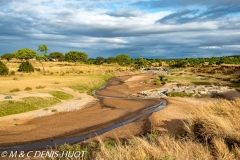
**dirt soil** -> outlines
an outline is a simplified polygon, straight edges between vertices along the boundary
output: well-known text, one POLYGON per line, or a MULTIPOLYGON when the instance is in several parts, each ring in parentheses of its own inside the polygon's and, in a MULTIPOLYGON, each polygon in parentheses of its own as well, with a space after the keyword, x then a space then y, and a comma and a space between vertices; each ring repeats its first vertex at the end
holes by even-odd
MULTIPOLYGON (((155 77, 151 74, 140 74, 142 75, 124 76, 111 79, 106 87, 97 91, 97 95, 105 96, 126 97, 126 99, 108 98, 99 98, 98 102, 91 106, 85 109, 69 112, 58 113, 50 116, 36 117, 28 117, 18 120, 12 118, 16 115, 13 115, 0 118, 0 147, 9 146, 38 141, 43 140, 53 140, 55 139, 87 134, 126 120, 139 114, 140 110, 149 106, 159 103, 159 99, 131 99, 131 95, 138 92, 161 87, 151 84, 144 84, 143 81, 155 77)), ((160 131, 176 134, 182 128, 182 120, 186 118, 191 112, 191 108, 202 104, 205 102, 200 100, 187 98, 167 98, 168 103, 167 107, 160 111, 153 113, 152 115, 143 117, 134 122, 124 126, 120 127, 101 135, 100 138, 126 138, 133 135, 139 135, 151 130, 153 128, 160 131)), ((94 141, 95 138, 89 139, 94 141)))

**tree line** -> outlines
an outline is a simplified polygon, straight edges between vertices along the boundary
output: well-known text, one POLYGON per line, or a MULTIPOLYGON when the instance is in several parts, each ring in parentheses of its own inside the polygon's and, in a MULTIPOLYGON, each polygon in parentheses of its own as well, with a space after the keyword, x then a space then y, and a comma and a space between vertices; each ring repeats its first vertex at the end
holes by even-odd
POLYGON ((227 64, 240 64, 240 56, 227 56, 223 57, 201 58, 195 58, 175 59, 163 60, 159 58, 155 59, 147 59, 140 57, 136 59, 132 59, 129 55, 125 54, 120 54, 115 57, 111 57, 105 58, 101 56, 94 58, 89 58, 85 52, 77 51, 70 51, 64 54, 60 52, 52 52, 48 55, 48 46, 45 44, 39 45, 36 51, 28 48, 24 48, 12 53, 6 53, 1 56, 1 59, 5 59, 9 62, 10 60, 14 58, 18 59, 22 61, 27 61, 31 59, 35 59, 41 63, 44 73, 45 71, 43 62, 48 61, 65 61, 77 63, 78 62, 87 64, 91 64, 100 65, 104 63, 110 64, 112 63, 116 63, 122 66, 129 66, 133 67, 137 69, 144 67, 149 67, 153 66, 158 67, 162 66, 163 61, 167 63, 169 67, 197 67, 205 65, 220 65, 224 63, 227 64), (38 54, 37 51, 41 52, 43 54, 38 54))
MULTIPOLYGON (((45 73, 43 61, 57 61, 78 62, 88 64, 93 64, 100 65, 104 63, 110 64, 115 63, 116 63, 122 66, 128 66, 130 65, 136 68, 139 68, 147 66, 151 63, 153 63, 153 61, 148 60, 141 57, 137 59, 132 59, 129 55, 125 54, 120 54, 115 57, 111 57, 105 58, 101 56, 99 56, 95 58, 88 58, 88 56, 85 52, 77 51, 70 51, 64 54, 60 52, 52 52, 49 54, 47 54, 49 49, 48 49, 47 45, 43 44, 38 46, 37 51, 34 50, 27 48, 19 49, 18 51, 11 53, 6 53, 1 56, 1 59, 5 59, 9 62, 10 60, 14 58, 18 59, 22 61, 28 61, 31 59, 35 59, 41 63, 42 65, 43 70, 45 73), (38 54, 37 52, 38 50, 39 51, 43 54, 38 54)), ((156 61, 160 63, 160 60, 157 59, 156 61)))

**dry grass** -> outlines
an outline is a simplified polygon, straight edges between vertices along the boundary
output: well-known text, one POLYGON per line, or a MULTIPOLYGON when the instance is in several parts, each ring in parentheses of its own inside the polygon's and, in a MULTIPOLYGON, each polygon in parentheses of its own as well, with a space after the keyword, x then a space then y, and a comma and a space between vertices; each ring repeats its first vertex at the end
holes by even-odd
POLYGON ((142 137, 133 136, 129 139, 121 140, 117 138, 114 140, 103 140, 99 138, 99 142, 94 142, 87 144, 83 143, 71 146, 69 145, 60 146, 60 151, 72 150, 87 151, 87 153, 83 159, 113 160, 166 160, 216 160, 236 160, 240 159, 240 121, 239 117, 240 113, 240 99, 232 101, 224 100, 218 100, 210 102, 206 105, 195 109, 191 117, 185 121, 185 126, 186 134, 179 136, 173 136, 166 134, 158 134, 157 132, 153 132, 142 137))
MULTIPOLYGON (((9 91, 15 88, 20 88, 18 89, 23 90, 27 87, 31 87, 35 91, 37 86, 45 86, 45 88, 58 89, 56 88, 64 87, 80 85, 88 85, 95 82, 102 78, 103 75, 118 75, 133 74, 137 72, 131 70, 129 67, 124 67, 116 65, 98 65, 100 66, 93 65, 79 64, 75 65, 74 63, 62 62, 45 62, 44 64, 46 72, 45 76, 41 71, 36 71, 32 73, 27 73, 17 72, 18 67, 21 63, 14 63, 10 62, 12 63, 7 63, 7 67, 9 68, 10 72, 15 70, 15 76, 1 76, 0 92, 3 94, 9 94, 9 91)), ((31 61, 35 69, 36 68, 42 69, 40 63, 35 61, 31 61)), ((42 92, 39 88, 36 92, 42 92)))

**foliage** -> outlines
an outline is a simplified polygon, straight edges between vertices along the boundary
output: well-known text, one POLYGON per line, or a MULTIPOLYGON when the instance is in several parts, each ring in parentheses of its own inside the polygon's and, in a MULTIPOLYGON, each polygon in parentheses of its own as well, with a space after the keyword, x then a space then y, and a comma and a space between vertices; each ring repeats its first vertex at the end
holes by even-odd
POLYGON ((21 72, 25 72, 29 73, 30 72, 34 72, 34 68, 30 62, 28 61, 24 62, 22 62, 19 67, 18 71, 21 72))
POLYGON ((46 55, 42 56, 37 54, 36 56, 36 60, 37 60, 41 63, 44 74, 45 72, 43 61, 47 61, 47 56, 46 55))
POLYGON ((65 58, 67 61, 80 62, 85 62, 87 60, 88 56, 86 53, 77 51, 70 51, 65 54, 65 58))
POLYGON ((53 52, 49 54, 48 57, 49 59, 53 60, 54 59, 58 61, 63 61, 64 60, 64 56, 63 53, 59 52, 53 52))
POLYGON ((21 60, 28 60, 33 58, 37 55, 36 51, 32 50, 28 48, 24 48, 22 49, 21 49, 16 52, 15 51, 13 55, 15 55, 13 56, 21 60))
POLYGON ((148 65, 148 61, 145 59, 141 57, 140 58, 139 57, 135 63, 135 68, 138 69, 143 68, 141 67, 146 67, 148 65))
POLYGON ((95 59, 93 58, 89 58, 86 62, 86 64, 95 64, 95 59))
POLYGON ((116 58, 114 57, 108 57, 109 58, 105 61, 109 64, 114 63, 116 63, 116 58))
POLYGON ((6 65, 2 62, 0 60, 0 75, 7 75, 9 70, 6 65))
POLYGON ((14 59, 14 55, 10 53, 6 53, 2 55, 1 58, 1 59, 5 59, 9 62, 13 57, 14 59))
POLYGON ((49 50, 47 45, 45 44, 41 45, 39 45, 37 51, 43 52, 42 53, 45 57, 47 54, 48 49, 49 50))
POLYGON ((161 84, 160 80, 156 79, 154 79, 154 85, 160 85, 161 84))
POLYGON ((125 54, 121 54, 117 56, 116 59, 117 63, 120 65, 124 66, 129 65, 131 61, 130 62, 131 59, 129 55, 125 54))
POLYGON ((99 56, 99 57, 96 58, 95 63, 95 64, 100 65, 104 63, 105 61, 105 59, 104 58, 99 56))

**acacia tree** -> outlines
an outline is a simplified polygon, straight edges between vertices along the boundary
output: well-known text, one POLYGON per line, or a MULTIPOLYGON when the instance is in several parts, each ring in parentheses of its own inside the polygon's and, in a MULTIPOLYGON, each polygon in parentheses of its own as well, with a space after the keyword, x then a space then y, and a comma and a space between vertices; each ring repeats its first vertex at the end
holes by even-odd
POLYGON ((95 63, 95 64, 100 65, 104 63, 105 61, 106 60, 102 57, 100 56, 96 58, 95 63))
POLYGON ((28 48, 24 48, 19 50, 18 51, 13 53, 14 57, 17 57, 15 58, 19 59, 23 61, 24 60, 28 60, 33 58, 36 57, 37 54, 36 51, 32 50, 28 48))
POLYGON ((47 45, 45 44, 41 45, 39 45, 37 51, 43 52, 42 53, 45 57, 47 54, 48 49, 49 50, 47 45))
POLYGON ((12 58, 14 58, 13 54, 9 53, 6 53, 2 55, 1 58, 1 59, 5 59, 9 62, 12 58))
POLYGON ((128 65, 129 65, 131 61, 131 57, 129 55, 125 54, 121 54, 117 56, 116 59, 116 60, 118 64, 123 66, 128 65))
POLYGON ((44 66, 43 61, 47 61, 47 51, 49 50, 47 45, 45 44, 41 45, 39 45, 37 51, 43 52, 42 53, 43 55, 42 56, 37 54, 36 56, 36 60, 38 60, 41 64, 43 69, 43 73, 45 73, 45 70, 44 66))
POLYGON ((74 51, 70 51, 65 54, 65 59, 68 61, 77 63, 75 62, 85 62, 87 60, 88 56, 85 52, 74 51))
POLYGON ((64 56, 63 53, 59 52, 53 52, 49 54, 48 58, 52 59, 53 60, 54 59, 58 61, 60 61, 64 60, 64 56))

